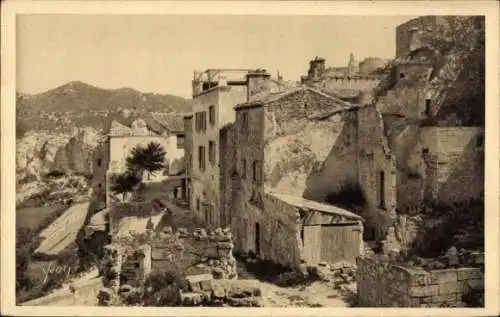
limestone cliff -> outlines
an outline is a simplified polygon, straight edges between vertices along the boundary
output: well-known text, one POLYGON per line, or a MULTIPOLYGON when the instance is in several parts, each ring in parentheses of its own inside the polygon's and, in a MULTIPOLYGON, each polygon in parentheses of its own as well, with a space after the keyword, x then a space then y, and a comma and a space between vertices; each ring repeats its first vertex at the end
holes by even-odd
POLYGON ((60 201, 66 199, 77 199, 81 196, 88 197, 88 183, 93 171, 93 153, 103 135, 91 128, 75 128, 72 135, 32 131, 16 141, 16 175, 17 191, 16 204, 33 206, 46 204, 55 201, 60 201))
POLYGON ((77 127, 72 135, 58 134, 53 134, 46 132, 30 132, 16 142, 16 160, 17 182, 23 182, 31 180, 41 180, 43 176, 53 172, 60 172, 66 174, 77 174, 89 177, 92 175, 92 154, 101 136, 97 131, 90 128, 85 128, 79 129, 77 127))

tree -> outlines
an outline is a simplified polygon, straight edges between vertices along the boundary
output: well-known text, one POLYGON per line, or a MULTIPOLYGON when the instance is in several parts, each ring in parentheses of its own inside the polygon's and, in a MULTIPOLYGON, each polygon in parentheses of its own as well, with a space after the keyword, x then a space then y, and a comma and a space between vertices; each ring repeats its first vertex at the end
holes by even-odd
POLYGON ((166 153, 162 145, 156 142, 151 142, 145 147, 137 146, 132 149, 131 154, 126 160, 127 168, 129 172, 139 176, 142 180, 143 173, 148 171, 148 177, 161 169, 165 168, 165 157, 166 153))
POLYGON ((138 185, 141 181, 140 177, 136 174, 128 172, 112 176, 111 181, 111 185, 110 190, 116 194, 123 194, 123 200, 125 202, 126 194, 133 191, 134 187, 138 185))

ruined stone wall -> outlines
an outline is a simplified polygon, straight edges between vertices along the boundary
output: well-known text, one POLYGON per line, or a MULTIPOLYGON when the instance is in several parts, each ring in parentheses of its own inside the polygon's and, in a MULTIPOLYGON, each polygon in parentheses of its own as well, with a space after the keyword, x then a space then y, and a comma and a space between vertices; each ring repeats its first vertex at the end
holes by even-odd
POLYGON ((375 107, 365 107, 358 110, 358 181, 365 194, 366 204, 366 209, 363 215, 366 221, 366 226, 370 229, 374 229, 375 240, 379 240, 384 238, 390 225, 395 215, 396 203, 396 192, 397 188, 396 169, 395 159, 389 149, 387 140, 385 137, 382 117, 375 107), (383 192, 381 186, 381 172, 383 172, 384 179, 383 184, 383 192), (383 205, 381 203, 381 198, 383 193, 383 205))
POLYGON ((472 127, 430 127, 421 129, 421 138, 422 148, 426 148, 426 153, 424 156, 426 171, 426 193, 429 198, 436 199, 440 202, 449 203, 464 201, 470 198, 478 197, 484 190, 484 172, 480 167, 478 161, 480 158, 478 147, 478 139, 482 137, 483 133, 480 128, 472 127))
POLYGON ((465 306, 463 298, 469 291, 470 285, 484 284, 484 275, 480 268, 465 268, 432 270, 428 271, 418 267, 403 267, 373 258, 359 257, 357 263, 356 279, 358 299, 361 306, 370 307, 461 307, 465 306))
POLYGON ((369 91, 375 88, 378 84, 380 80, 376 77, 360 77, 352 76, 354 77, 345 76, 340 77, 328 77, 324 78, 321 82, 317 84, 318 88, 321 88, 329 91, 344 90, 369 91))
POLYGON ((109 164, 109 142, 108 140, 98 145, 94 152, 93 159, 93 166, 92 189, 93 193, 92 199, 98 201, 96 206, 97 210, 105 208, 106 206, 107 181, 106 172, 108 168, 109 164))
POLYGON ((171 227, 167 227, 164 232, 158 233, 139 234, 121 237, 113 239, 113 243, 105 247, 105 254, 102 264, 103 271, 110 270, 116 273, 113 278, 105 286, 116 290, 124 283, 135 287, 142 285, 149 274, 177 270, 185 275, 202 274, 212 274, 215 279, 230 279, 237 278, 236 263, 233 253, 232 233, 228 230, 217 229, 213 231, 207 231, 203 229, 196 229, 191 232, 181 228, 174 232, 171 227))

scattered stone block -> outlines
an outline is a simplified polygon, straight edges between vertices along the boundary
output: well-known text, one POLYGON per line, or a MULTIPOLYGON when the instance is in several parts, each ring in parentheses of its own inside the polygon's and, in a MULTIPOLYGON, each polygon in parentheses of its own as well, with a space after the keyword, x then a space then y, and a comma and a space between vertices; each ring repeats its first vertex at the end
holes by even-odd
POLYGON ((473 279, 481 279, 483 278, 483 274, 479 268, 458 268, 457 271, 457 278, 459 281, 473 279))
POLYGON ((413 297, 422 297, 433 296, 437 296, 439 292, 439 286, 437 285, 429 285, 425 286, 414 286, 410 288, 409 289, 409 295, 413 297))
POLYGON ((446 270, 435 270, 430 272, 430 283, 433 284, 439 284, 443 283, 456 282, 458 279, 458 275, 456 270, 444 269, 446 270))
POLYGON ((181 296, 181 302, 186 306, 196 306, 200 305, 203 301, 203 295, 200 293, 182 293, 181 296))

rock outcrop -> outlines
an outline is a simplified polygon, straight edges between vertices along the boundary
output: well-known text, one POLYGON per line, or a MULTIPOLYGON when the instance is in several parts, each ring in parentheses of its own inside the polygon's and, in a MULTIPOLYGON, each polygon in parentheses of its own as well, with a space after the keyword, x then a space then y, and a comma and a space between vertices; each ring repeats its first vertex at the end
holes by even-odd
POLYGON ((16 142, 16 161, 17 183, 25 183, 34 180, 40 181, 46 175, 52 172, 57 172, 65 174, 76 174, 90 177, 92 174, 92 155, 101 137, 99 132, 91 128, 75 128, 72 135, 58 134, 52 134, 48 132, 30 132, 16 142))

